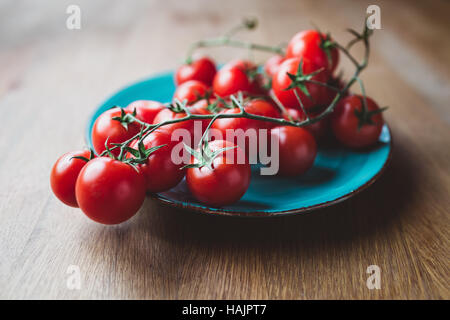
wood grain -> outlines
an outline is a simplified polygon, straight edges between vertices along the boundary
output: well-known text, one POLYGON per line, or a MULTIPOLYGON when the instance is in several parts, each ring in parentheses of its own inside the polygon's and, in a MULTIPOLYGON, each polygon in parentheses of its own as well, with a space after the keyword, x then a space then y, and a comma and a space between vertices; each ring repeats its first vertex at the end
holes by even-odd
MULTIPOLYGON (((395 1, 219 1, 77 1, 82 11, 82 30, 71 31, 65 28, 66 8, 72 1, 21 1, 5 0, 0 3, 0 109, 3 115, 0 136, 0 298, 117 299, 415 299, 449 299, 450 117, 449 106, 450 80, 449 2, 435 0, 427 2, 395 1), (385 116, 393 131, 394 149, 392 164, 378 182, 360 195, 337 206, 302 216, 258 220, 204 216, 167 208, 148 199, 136 218, 120 226, 104 227, 89 221, 78 210, 66 207, 57 201, 49 190, 48 177, 51 166, 60 153, 83 146, 83 131, 88 115, 107 96, 128 83, 177 66, 191 41, 223 32, 246 14, 256 16, 262 21, 257 31, 242 37, 265 43, 280 43, 301 29, 311 27, 311 21, 334 34, 338 40, 349 39, 343 30, 348 27, 359 28, 367 6, 375 2, 381 7, 382 27, 375 35, 370 66, 363 76, 369 95, 390 108, 385 116), (373 264, 381 267, 381 290, 368 290, 366 268, 373 264), (81 290, 69 290, 66 284, 69 265, 79 265, 82 278, 81 290)), ((209 52, 222 61, 244 53, 234 50, 215 49, 209 52)))

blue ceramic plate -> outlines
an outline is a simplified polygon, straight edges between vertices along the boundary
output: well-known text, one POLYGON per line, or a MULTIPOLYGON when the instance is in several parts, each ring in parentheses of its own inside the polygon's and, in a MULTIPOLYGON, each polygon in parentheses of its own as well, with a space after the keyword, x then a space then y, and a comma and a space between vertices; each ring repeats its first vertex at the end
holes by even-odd
MULTIPOLYGON (((260 176, 258 168, 254 167, 252 171, 252 180, 248 190, 241 200, 233 205, 221 208, 208 207, 195 200, 190 194, 184 180, 176 187, 166 192, 153 195, 154 198, 169 205, 188 209, 204 213, 227 215, 250 216, 268 216, 301 213, 332 205, 348 198, 363 190, 374 182, 381 174, 388 164, 391 154, 391 135, 388 127, 385 125, 377 145, 369 150, 359 151, 350 150, 336 144, 328 146, 321 146, 313 168, 300 177, 284 178, 273 176, 260 176)), ((86 130, 86 141, 92 148, 91 132, 95 119, 104 111, 115 105, 124 107, 133 101, 141 99, 164 101, 170 101, 174 92, 173 73, 165 73, 160 75, 138 82, 119 91, 98 107, 89 120, 86 130)))

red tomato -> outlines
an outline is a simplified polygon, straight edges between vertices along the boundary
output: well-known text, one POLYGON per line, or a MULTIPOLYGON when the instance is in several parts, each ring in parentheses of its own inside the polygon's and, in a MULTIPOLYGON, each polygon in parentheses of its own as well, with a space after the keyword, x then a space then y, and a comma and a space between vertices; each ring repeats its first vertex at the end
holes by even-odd
MULTIPOLYGON (((251 119, 239 117, 240 118, 224 118, 218 119, 212 124, 212 128, 218 130, 222 133, 224 141, 226 136, 226 130, 236 130, 241 129, 245 131, 249 129, 258 129, 257 121, 251 119)), ((222 113, 227 114, 236 114, 240 112, 239 108, 234 108, 232 109, 226 109, 220 112, 222 113)))
POLYGON ((147 123, 152 124, 155 117, 161 110, 166 107, 161 103, 156 101, 144 100, 138 100, 129 104, 125 109, 131 112, 136 111, 136 118, 142 121, 147 123))
MULTIPOLYGON (((319 121, 304 127, 306 129, 312 134, 317 141, 324 139, 327 135, 329 129, 330 117, 328 116, 319 121)), ((294 120, 299 121, 307 120, 302 110, 287 108, 286 110, 286 114, 283 115, 283 118, 290 121, 289 116, 294 120)), ((308 113, 311 118, 318 116, 324 110, 312 113, 308 113)))
POLYGON ((140 208, 145 198, 145 178, 131 166, 120 161, 112 159, 108 157, 99 157, 90 161, 84 166, 79 175, 76 184, 75 192, 77 201, 81 209, 90 219, 103 224, 118 224, 131 218, 140 208))
POLYGON ((285 59, 283 56, 279 55, 274 55, 268 59, 264 65, 264 70, 266 74, 270 77, 274 77, 273 76, 276 72, 281 64, 285 59))
MULTIPOLYGON (((202 99, 197 102, 190 107, 189 106, 189 110, 192 114, 203 115, 209 115, 213 113, 207 108, 209 104, 214 102, 214 98, 208 102, 208 100, 204 99, 202 99)), ((212 119, 205 119, 203 120, 196 120, 194 121, 194 138, 198 138, 194 140, 194 146, 196 146, 211 120, 212 119), (202 129, 197 132, 195 132, 197 128, 196 123, 198 122, 202 123, 201 124, 201 128, 202 129)))
POLYGON ((256 69, 257 66, 252 62, 247 60, 235 59, 234 59, 225 64, 222 69, 238 68, 244 71, 245 72, 256 69))
MULTIPOLYGON (((270 131, 269 129, 273 127, 273 122, 255 120, 241 117, 243 118, 226 118, 218 119, 213 123, 212 128, 219 131, 223 140, 227 140, 239 146, 246 154, 248 159, 252 161, 255 159, 259 149, 260 129, 267 129, 267 135, 269 135, 270 131), (256 140, 252 138, 256 136, 256 140)), ((269 102, 261 99, 256 99, 248 102, 244 107, 245 111, 251 114, 275 118, 279 118, 280 114, 275 106, 269 102)), ((240 112, 239 108, 222 110, 222 113, 229 114, 235 114, 240 112)))
POLYGON ((231 68, 229 69, 219 70, 216 75, 213 82, 213 89, 214 93, 222 97, 225 97, 234 94, 238 93, 239 91, 244 92, 248 92, 251 87, 250 83, 245 72, 238 68, 231 68))
MULTIPOLYGON (((314 138, 310 132, 303 128, 288 126, 280 126, 272 129, 271 134, 273 139, 277 139, 279 143, 279 150, 278 154, 279 160, 279 174, 285 176, 293 176, 301 174, 305 172, 312 167, 317 153, 317 146, 314 138)), ((272 154, 272 158, 277 155, 272 154)))
MULTIPOLYGON (((154 120, 154 124, 157 124, 166 121, 183 118, 187 116, 185 112, 181 111, 182 112, 176 112, 170 109, 171 108, 166 108, 162 110, 161 110, 156 116, 154 120)), ((184 129, 188 130, 192 135, 193 129, 193 122, 192 120, 188 120, 163 126, 163 128, 167 130, 184 129)))
MULTIPOLYGON (((225 134, 227 129, 231 129, 235 130, 240 129, 245 130, 249 129, 268 128, 272 127, 273 123, 269 122, 256 120, 245 118, 221 118, 223 119, 218 119, 213 123, 212 127, 221 131, 225 134)), ((280 114, 275 106, 271 103, 267 101, 260 99, 256 99, 250 101, 244 105, 244 110, 251 114, 258 115, 275 118, 280 118, 280 114)), ((222 111, 222 113, 231 114, 240 112, 239 108, 234 108, 232 109, 226 109, 222 111)))
MULTIPOLYGON (((258 134, 258 125, 256 120, 241 118, 224 118, 218 119, 212 124, 211 128, 217 131, 213 132, 219 136, 213 136, 212 139, 219 140, 227 140, 238 146, 245 151, 246 156, 251 160, 254 160, 257 154, 258 134)), ((226 109, 220 112, 222 113, 227 114, 236 114, 240 112, 239 108, 234 108, 232 109, 226 109)))
POLYGON ((178 86, 174 94, 174 99, 178 99, 181 103, 186 99, 188 104, 191 104, 205 97, 208 91, 208 87, 203 83, 199 81, 195 80, 191 80, 186 82, 185 82, 178 86))
MULTIPOLYGON (((336 138, 343 144, 349 147, 358 148, 366 147, 374 144, 378 141, 384 122, 383 117, 381 113, 372 114, 369 120, 361 123, 356 113, 361 113, 363 109, 363 97, 359 95, 352 95, 344 98, 339 102, 334 111, 331 118, 331 127, 336 138), (359 127, 360 122, 363 126, 359 127)), ((379 111, 378 105, 370 98, 366 97, 368 112, 375 112, 379 111)))
MULTIPOLYGON (((245 163, 238 163, 238 159, 245 157, 241 148, 235 148, 226 151, 218 155, 212 162, 212 170, 206 166, 199 168, 188 168, 186 174, 186 181, 189 189, 195 198, 201 202, 214 207, 220 207, 232 204, 238 201, 245 193, 250 183, 251 169, 246 160, 242 161, 245 163)), ((209 143, 209 148, 213 151, 226 147, 236 146, 230 142, 222 140, 217 140, 209 143)))
POLYGON ((216 74, 213 81, 213 92, 222 97, 226 97, 233 94, 237 94, 239 92, 257 94, 262 93, 262 89, 260 85, 261 80, 256 73, 256 67, 252 62, 241 60, 232 60, 221 68, 216 74), (253 77, 249 76, 253 73, 253 77))
MULTIPOLYGON (((310 109, 315 105, 323 91, 323 86, 317 84, 307 83, 305 85, 310 94, 311 98, 308 97, 298 88, 286 90, 292 82, 287 73, 293 74, 297 74, 297 70, 300 62, 300 58, 290 58, 292 59, 285 60, 279 67, 272 80, 272 86, 273 92, 278 99, 285 108, 301 108, 300 104, 295 95, 294 90, 297 92, 299 97, 302 102, 305 109, 310 109)), ((310 74, 319 69, 318 67, 313 64, 310 60, 303 59, 303 65, 302 70, 305 75, 310 74)), ((326 82, 327 78, 325 72, 320 72, 311 79, 313 80, 321 82, 326 82)))
MULTIPOLYGON (((331 60, 331 64, 329 63, 329 59, 324 49, 320 48, 321 42, 321 36, 319 32, 315 30, 307 30, 298 33, 291 39, 287 47, 286 54, 286 58, 290 58, 297 57, 312 61, 318 68, 324 68, 329 71, 329 75, 335 70, 339 60, 339 53, 337 48, 333 48, 329 49, 331 60)), ((322 34, 322 36, 325 40, 326 35, 322 34)))
POLYGON ((176 73, 175 77, 175 81, 177 85, 179 85, 185 82, 192 80, 196 80, 201 82, 208 86, 211 86, 214 77, 216 73, 216 67, 214 63, 210 58, 206 57, 201 58, 197 59, 190 63, 180 66, 176 73))
MULTIPOLYGON (((149 134, 143 141, 145 148, 149 149, 157 146, 166 145, 153 152, 148 158, 146 163, 139 166, 139 171, 143 174, 146 179, 146 188, 148 192, 156 193, 168 190, 176 186, 183 178, 185 174, 185 170, 181 170, 183 163, 175 164, 172 158, 172 149, 180 142, 171 140, 171 132, 167 130, 163 127, 149 134)), ((135 141, 129 146, 135 149, 138 149, 138 142, 135 141)), ((129 153, 126 157, 132 157, 129 153)))
MULTIPOLYGON (((101 154, 105 149, 105 143, 108 138, 108 147, 111 148, 113 143, 121 143, 131 138, 140 132, 140 125, 136 122, 128 124, 128 128, 126 128, 117 120, 113 120, 112 118, 121 116, 121 108, 114 108, 106 111, 98 117, 94 124, 92 131, 92 143, 97 154, 101 154)), ((119 147, 111 151, 116 156, 118 156, 120 152, 119 147)), ((125 110, 126 113, 132 113, 131 111, 125 110)))
MULTIPOLYGON (((318 105, 325 106, 329 106, 334 99, 337 93, 337 91, 330 88, 324 87, 322 93, 319 98, 317 102, 318 105)), ((328 81, 328 85, 330 85, 338 89, 343 90, 344 86, 345 85, 341 79, 333 77, 331 77, 328 81)), ((347 91, 343 93, 343 96, 345 96, 349 93, 347 91)), ((342 95, 341 98, 342 100, 342 95)))
MULTIPOLYGON (((260 99, 255 99, 248 102, 244 107, 245 111, 251 114, 263 116, 273 118, 280 118, 280 113, 276 107, 270 102, 266 100, 260 99)), ((259 128, 265 128, 267 129, 271 128, 275 125, 273 122, 265 121, 261 121, 257 120, 257 124, 259 128)))
POLYGON ((205 115, 210 114, 212 113, 208 110, 208 106, 213 103, 214 103, 215 99, 211 99, 208 101, 207 99, 203 99, 198 101, 191 106, 189 107, 189 111, 194 114, 200 114, 205 115))
POLYGON ((50 177, 50 182, 52 190, 56 197, 65 204, 72 207, 78 207, 75 195, 75 184, 80 171, 84 167, 87 162, 83 160, 72 158, 76 156, 90 158, 90 151, 86 150, 82 151, 75 151, 64 154, 56 161, 52 169, 50 177))

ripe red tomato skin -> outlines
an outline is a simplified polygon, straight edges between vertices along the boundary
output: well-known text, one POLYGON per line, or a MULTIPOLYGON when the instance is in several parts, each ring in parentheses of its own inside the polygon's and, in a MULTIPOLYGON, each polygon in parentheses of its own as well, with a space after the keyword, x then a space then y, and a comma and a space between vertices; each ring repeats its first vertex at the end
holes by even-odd
POLYGON ((202 57, 195 60, 190 64, 185 64, 179 67, 176 73, 175 77, 175 81, 177 85, 181 85, 181 84, 190 80, 196 80, 201 82, 208 86, 211 86, 214 77, 216 73, 216 67, 213 61, 208 57, 202 57))
POLYGON ((223 66, 222 69, 229 69, 236 68, 240 69, 245 72, 246 72, 257 67, 256 66, 253 62, 246 60, 238 59, 234 59, 230 61, 223 66))
MULTIPOLYGON (((218 119, 212 124, 211 129, 213 129, 220 133, 222 140, 230 140, 231 143, 236 144, 245 151, 246 157, 249 159, 253 159, 255 155, 250 155, 250 138, 245 137, 245 140, 242 142, 246 145, 239 145, 239 137, 232 137, 227 136, 227 130, 232 133, 236 133, 236 130, 242 129, 244 133, 248 130, 257 130, 258 128, 257 120, 250 119, 246 118, 225 118, 221 119, 218 119)), ((230 114, 235 114, 240 112, 239 108, 235 108, 231 109, 226 109, 221 111, 221 113, 230 114)))
POLYGON ((251 89, 251 84, 244 70, 236 67, 232 68, 228 68, 223 67, 216 74, 213 81, 213 92, 221 97, 226 97, 232 94, 237 94, 239 91, 244 92, 249 92, 251 89))
MULTIPOLYGON (((206 167, 198 168, 188 168, 186 174, 186 181, 189 189, 196 199, 210 206, 216 207, 220 207, 232 204, 239 200, 246 192, 250 183, 251 173, 250 165, 246 161, 242 164, 238 164, 236 160, 242 155, 243 151, 239 148, 235 148, 227 151, 216 158, 213 163, 213 171, 206 167), (234 163, 226 163, 226 158, 233 159, 234 163)), ((220 148, 235 146, 231 142, 220 140, 215 140, 208 145, 212 150, 216 150, 220 148)))
POLYGON ((187 99, 187 104, 191 104, 197 101, 206 95, 209 88, 203 83, 199 81, 195 80, 190 80, 183 83, 176 88, 174 95, 174 99, 178 99, 181 103, 182 102, 187 99))
MULTIPOLYGON (((105 149, 105 143, 108 138, 108 145, 111 149, 113 143, 121 143, 131 138, 140 132, 140 125, 137 123, 130 123, 127 130, 124 128, 119 121, 111 119, 114 117, 120 116, 121 112, 120 108, 114 108, 106 111, 98 117, 94 124, 92 131, 92 144, 97 154, 101 154, 105 149)), ((111 151, 116 156, 118 156, 120 152, 118 148, 111 151)), ((126 113, 131 113, 131 110, 125 110, 126 113)))
MULTIPOLYGON (((166 121, 183 118, 187 116, 185 112, 175 112, 168 108, 164 108, 166 109, 161 110, 156 116, 154 120, 154 124, 160 123, 166 121)), ((189 121, 184 121, 176 123, 170 124, 164 126, 164 129, 168 130, 185 129, 189 131, 192 135, 193 129, 193 121, 191 120, 187 120, 189 121)))
MULTIPOLYGON (((165 146, 157 150, 150 155, 145 164, 139 165, 139 170, 146 180, 146 188, 147 192, 154 193, 165 191, 175 187, 183 178, 185 174, 185 170, 181 170, 183 163, 177 165, 172 161, 171 154, 173 148, 179 141, 171 141, 171 132, 163 128, 160 128, 155 131, 145 138, 143 142, 146 149, 164 144, 165 146)), ((129 146, 137 150, 137 141, 133 141, 129 146)), ((129 153, 126 157, 132 157, 129 153)))
POLYGON ((78 151, 69 152, 61 156, 55 163, 52 169, 50 177, 50 182, 52 190, 56 197, 66 205, 77 208, 78 206, 75 195, 75 187, 76 181, 81 170, 87 162, 80 159, 71 159, 76 156, 81 156, 89 159, 90 155, 90 151, 86 150, 78 151))
MULTIPOLYGON (((234 130, 239 129, 246 130, 252 128, 252 129, 265 128, 269 128, 273 126, 271 122, 255 120, 246 118, 225 118, 221 119, 217 119, 213 124, 212 127, 225 133, 227 129, 232 129, 234 130)), ((269 102, 261 99, 255 99, 247 103, 244 107, 245 111, 251 114, 258 115, 275 118, 280 118, 280 114, 275 106, 269 102)), ((234 108, 232 109, 226 109, 221 112, 223 113, 238 113, 240 112, 239 108, 234 108)))
POLYGON ((324 67, 329 71, 329 74, 332 74, 336 68, 339 60, 339 52, 337 48, 333 48, 330 52, 331 56, 331 66, 325 52, 320 46, 321 40, 320 33, 315 30, 306 30, 300 32, 293 36, 288 45, 286 51, 286 58, 298 57, 310 60, 314 62, 319 68, 324 67))
MULTIPOLYGON (((309 125, 303 127, 307 130, 313 135, 316 141, 320 141, 324 139, 328 135, 330 124, 330 117, 328 116, 318 121, 309 125)), ((286 114, 283 115, 283 119, 290 120, 288 115, 294 120, 298 121, 302 121, 306 119, 302 110, 287 108, 286 110, 286 114)), ((322 112, 316 113, 308 113, 312 119, 313 118, 322 112)))
MULTIPOLYGON (((262 121, 245 118, 225 118, 221 119, 216 119, 211 128, 220 132, 223 140, 233 140, 231 142, 237 145, 244 150, 246 155, 249 160, 252 160, 256 158, 259 152, 261 133, 259 129, 267 129, 267 136, 266 140, 269 145, 270 143, 269 137, 270 133, 270 129, 274 126, 274 123, 267 121, 262 121), (256 148, 251 148, 249 144, 253 142, 249 137, 245 137, 245 145, 239 144, 239 138, 233 136, 234 140, 227 136, 227 130, 238 130, 241 129, 245 133, 249 130, 255 130, 257 135, 256 148), (255 150, 256 154, 250 151, 255 150)), ((277 108, 270 102, 260 99, 256 99, 250 101, 244 105, 245 111, 251 114, 264 116, 274 118, 280 118, 280 114, 277 108)), ((222 110, 222 113, 229 114, 235 114, 240 112, 239 108, 235 108, 231 109, 222 110)))
POLYGON ((271 132, 272 138, 279 140, 279 169, 278 174, 282 176, 296 176, 304 173, 312 167, 317 154, 317 146, 314 138, 311 133, 305 129, 297 127, 287 126, 280 126, 272 129, 271 132))
POLYGON ((161 103, 156 101, 146 100, 138 100, 129 104, 125 109, 131 112, 136 111, 136 118, 142 121, 147 123, 152 124, 154 119, 159 112, 166 107, 161 103))
MULTIPOLYGON (((363 107, 361 100, 363 96, 357 95, 351 95, 340 100, 331 117, 331 125, 334 136, 345 146, 353 148, 362 148, 370 146, 377 142, 381 132, 384 122, 382 114, 380 113, 371 116, 371 118, 375 125, 365 124, 358 130, 358 125, 359 121, 355 114, 355 111, 361 111, 363 107)), ((378 105, 370 98, 366 96, 367 106, 369 111, 379 110, 378 105)))
MULTIPOLYGON (((271 102, 261 99, 255 99, 248 102, 244 107, 245 111, 251 114, 263 116, 273 118, 280 118, 280 113, 277 108, 271 102)), ((263 128, 270 128, 276 125, 272 122, 266 121, 258 121, 257 119, 258 127, 263 128)))
MULTIPOLYGON (((287 73, 296 74, 300 62, 300 58, 292 58, 284 61, 279 67, 272 79, 272 89, 274 94, 285 108, 301 108, 300 104, 295 96, 294 89, 285 90, 292 82, 287 73)), ((310 109, 315 105, 319 98, 323 93, 324 87, 316 84, 306 83, 305 85, 310 94, 311 98, 307 97, 299 88, 295 88, 306 110, 310 109)), ((303 74, 309 74, 319 69, 311 61, 304 59, 303 62, 303 74)), ((326 83, 327 79, 327 75, 323 71, 313 77, 313 80, 326 83)))
MULTIPOLYGON (((202 99, 193 104, 190 108, 189 106, 189 110, 192 114, 203 115, 208 115, 212 114, 210 110, 207 109, 209 103, 213 103, 215 99, 211 99, 208 104, 208 102, 206 99, 202 99)), ((193 121, 194 125, 193 133, 193 137, 201 137, 211 120, 212 119, 205 119, 203 120, 195 120, 193 121), (195 132, 197 126, 195 126, 196 122, 200 122, 201 124, 201 132, 195 132)), ((194 141, 194 146, 198 146, 199 138, 198 141, 194 141)))
POLYGON ((270 77, 274 77, 273 76, 276 72, 278 69, 278 68, 285 59, 286 58, 280 55, 274 55, 267 60, 264 65, 264 70, 266 74, 270 77))
MULTIPOLYGON (((334 90, 326 87, 324 87, 321 95, 318 100, 317 104, 323 106, 329 106, 334 99, 338 92, 334 90)), ((328 82, 328 85, 330 85, 336 88, 341 90, 343 89, 345 84, 344 83, 341 79, 333 77, 331 77, 328 82)), ((348 95, 348 90, 347 90, 342 94, 340 99, 348 95)))
POLYGON ((111 225, 121 223, 131 218, 140 208, 145 198, 145 181, 144 177, 128 164, 106 157, 99 157, 90 161, 84 166, 79 175, 76 184, 76 197, 80 208, 90 219, 103 224, 111 225))
POLYGON ((263 86, 264 79, 257 73, 253 79, 249 78, 248 74, 251 72, 256 71, 257 66, 250 61, 238 59, 230 61, 221 68, 216 74, 213 81, 213 92, 222 97, 226 97, 232 94, 236 94, 241 91, 244 95, 248 93, 257 95, 265 93, 263 86))

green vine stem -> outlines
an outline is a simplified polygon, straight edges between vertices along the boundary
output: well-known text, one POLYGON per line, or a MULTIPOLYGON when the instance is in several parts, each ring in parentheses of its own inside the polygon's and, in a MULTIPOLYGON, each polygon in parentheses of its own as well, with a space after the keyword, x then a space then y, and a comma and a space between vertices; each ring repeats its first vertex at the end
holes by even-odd
POLYGON ((263 51, 277 54, 284 55, 284 51, 281 47, 264 45, 247 42, 234 39, 233 40, 233 36, 239 31, 247 29, 247 30, 251 30, 255 28, 257 24, 257 19, 244 19, 244 21, 239 25, 233 28, 228 32, 224 35, 220 37, 202 40, 195 42, 190 46, 185 62, 189 64, 193 62, 192 56, 195 51, 200 48, 209 47, 227 46, 232 47, 263 51))
MULTIPOLYGON (((199 146, 206 139, 208 131, 214 121, 218 119, 229 118, 246 118, 261 121, 266 121, 274 123, 281 126, 287 126, 302 127, 310 125, 321 120, 332 112, 337 103, 347 90, 356 82, 361 81, 359 77, 360 73, 367 67, 368 63, 370 49, 369 44, 368 37, 372 34, 365 31, 361 34, 359 34, 358 41, 362 40, 365 48, 365 53, 362 62, 358 62, 345 47, 335 43, 336 47, 346 55, 354 64, 356 68, 354 74, 342 89, 335 88, 327 84, 309 79, 302 80, 305 81, 330 88, 336 91, 336 95, 328 107, 321 113, 317 116, 313 118, 308 117, 302 121, 287 120, 282 118, 275 118, 257 115, 246 112, 243 106, 242 99, 238 99, 234 96, 230 96, 232 101, 241 111, 238 113, 217 113, 204 115, 198 114, 193 114, 187 111, 185 117, 175 119, 167 120, 157 124, 148 124, 138 119, 132 114, 125 114, 123 120, 129 122, 136 122, 143 126, 140 133, 121 143, 117 143, 100 154, 100 157, 109 154, 111 150, 120 148, 119 160, 123 160, 125 154, 129 144, 134 140, 137 139, 141 142, 150 134, 159 128, 167 125, 192 120, 200 120, 211 119, 206 131, 203 135, 199 146)), ((181 103, 181 109, 187 110, 185 103, 181 103)), ((278 100, 276 104, 281 104, 278 100)))

